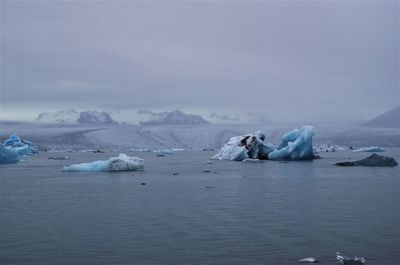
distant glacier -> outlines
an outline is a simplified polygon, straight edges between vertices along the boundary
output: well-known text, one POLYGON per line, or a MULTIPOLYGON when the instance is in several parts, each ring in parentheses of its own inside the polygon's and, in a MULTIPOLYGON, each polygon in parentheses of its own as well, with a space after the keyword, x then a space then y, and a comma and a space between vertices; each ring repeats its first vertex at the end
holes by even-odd
MULTIPOLYGON (((249 132, 260 130, 264 132, 266 141, 275 144, 279 144, 283 134, 299 126, 283 126, 279 127, 266 124, 249 124, 227 125, 204 124, 200 125, 177 125, 173 126, 165 125, 152 126, 126 125, 52 125, 32 123, 10 123, 2 122, 2 129, 0 133, 0 140, 4 140, 16 131, 20 136, 32 140, 41 150, 90 149, 106 149, 125 150, 135 148, 144 149, 177 148, 190 149, 221 148, 231 137, 245 134, 249 132)), ((392 128, 375 128, 353 125, 344 126, 330 125, 315 125, 313 145, 324 144, 359 147, 371 146, 390 147, 400 147, 400 133, 398 129, 392 128)))

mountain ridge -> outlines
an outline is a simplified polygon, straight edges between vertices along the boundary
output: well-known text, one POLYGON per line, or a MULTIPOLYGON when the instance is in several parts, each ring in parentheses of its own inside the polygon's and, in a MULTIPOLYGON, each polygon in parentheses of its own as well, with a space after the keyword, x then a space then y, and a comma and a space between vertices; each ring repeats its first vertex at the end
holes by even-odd
POLYGON ((39 114, 35 121, 39 123, 58 124, 72 124, 95 125, 104 124, 111 125, 115 125, 119 123, 114 120, 108 112, 102 111, 95 111, 91 110, 83 111, 79 112, 74 109, 66 109, 68 110, 63 110, 51 112, 44 112, 39 114))
POLYGON ((396 128, 400 128, 400 105, 390 110, 379 115, 373 119, 363 124, 363 125, 371 127, 377 127, 396 128))
POLYGON ((140 121, 139 124, 144 125, 186 125, 207 124, 211 123, 207 121, 199 115, 186 113, 178 109, 172 111, 158 112, 144 111, 142 110, 138 111, 138 114, 145 114, 150 115, 150 119, 146 121, 140 121))

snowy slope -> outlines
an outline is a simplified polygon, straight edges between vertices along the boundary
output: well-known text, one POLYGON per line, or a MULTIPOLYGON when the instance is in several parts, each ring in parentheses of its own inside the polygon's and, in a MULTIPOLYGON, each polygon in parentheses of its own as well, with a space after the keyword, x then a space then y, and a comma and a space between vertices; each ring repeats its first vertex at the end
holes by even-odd
POLYGON ((364 124, 367 126, 376 127, 399 128, 400 128, 400 106, 397 106, 397 107, 380 115, 364 124))
POLYGON ((56 123, 65 124, 75 124, 80 117, 80 113, 73 109, 68 109, 70 110, 64 110, 53 112, 48 112, 40 113, 36 119, 35 121, 37 122, 46 123, 51 123, 58 124, 56 123))

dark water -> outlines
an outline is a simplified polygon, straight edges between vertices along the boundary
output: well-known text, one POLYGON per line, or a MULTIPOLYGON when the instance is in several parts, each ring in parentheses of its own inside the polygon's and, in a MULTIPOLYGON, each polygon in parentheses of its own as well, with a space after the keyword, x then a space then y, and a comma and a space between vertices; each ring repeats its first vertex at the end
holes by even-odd
MULTIPOLYGON (((1 214, 0 264, 83 264, 87 265, 118 264, 297 264, 296 260, 307 257, 315 257, 321 260, 320 264, 337 264, 335 257, 336 249, 350 255, 360 255, 367 258, 367 264, 388 265, 400 265, 399 251, 400 241, 400 183, 399 168, 348 168, 334 167, 333 163, 351 158, 367 157, 368 153, 342 152, 323 154, 324 158, 310 162, 294 162, 284 163, 268 161, 263 163, 215 161, 211 164, 206 164, 212 152, 180 152, 168 157, 160 158, 151 153, 131 153, 145 158, 146 168, 143 172, 104 173, 64 173, 59 171, 63 165, 106 158, 113 154, 72 153, 64 154, 40 154, 16 165, 0 165, 1 214), (74 160, 66 161, 47 160, 49 156, 69 155, 74 160)), ((400 162, 400 149, 393 149, 383 154, 393 156, 400 162)))

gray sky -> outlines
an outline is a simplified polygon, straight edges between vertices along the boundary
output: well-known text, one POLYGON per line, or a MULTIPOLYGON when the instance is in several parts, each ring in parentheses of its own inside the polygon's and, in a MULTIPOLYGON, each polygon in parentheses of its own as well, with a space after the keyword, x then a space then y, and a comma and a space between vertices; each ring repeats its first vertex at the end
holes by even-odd
POLYGON ((37 1, 1 1, 1 119, 33 119, 39 112, 69 108, 119 111, 128 117, 140 109, 160 111, 181 107, 185 111, 207 115, 211 113, 233 117, 246 113, 265 115, 273 120, 330 120, 370 118, 399 104, 399 2, 322 1, 272 2, 171 2, 67 1, 63 2, 37 1))

